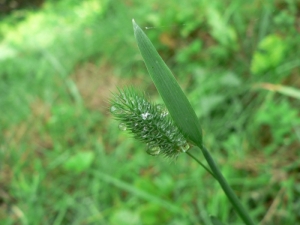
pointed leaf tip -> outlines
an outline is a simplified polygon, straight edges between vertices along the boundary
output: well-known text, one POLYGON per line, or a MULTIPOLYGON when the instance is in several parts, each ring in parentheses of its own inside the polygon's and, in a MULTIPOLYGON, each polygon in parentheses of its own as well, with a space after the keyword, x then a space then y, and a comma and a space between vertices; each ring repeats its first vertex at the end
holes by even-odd
POLYGON ((136 30, 138 26, 135 21, 136 20, 132 19, 132 22, 134 30, 136 30))

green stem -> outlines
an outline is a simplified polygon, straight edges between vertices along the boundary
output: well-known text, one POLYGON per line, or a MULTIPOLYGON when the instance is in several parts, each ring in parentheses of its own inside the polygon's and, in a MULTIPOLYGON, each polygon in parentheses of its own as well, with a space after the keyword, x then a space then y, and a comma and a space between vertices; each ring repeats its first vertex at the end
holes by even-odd
POLYGON ((186 154, 187 154, 191 157, 200 165, 208 172, 216 179, 217 179, 214 174, 213 174, 209 168, 208 168, 199 160, 193 155, 189 152, 191 151, 187 151, 186 154))
POLYGON ((239 215, 246 225, 253 225, 255 224, 241 203, 232 189, 229 185, 224 177, 216 164, 206 148, 203 146, 199 146, 206 160, 209 165, 214 176, 217 179, 223 190, 226 195, 236 211, 239 215))

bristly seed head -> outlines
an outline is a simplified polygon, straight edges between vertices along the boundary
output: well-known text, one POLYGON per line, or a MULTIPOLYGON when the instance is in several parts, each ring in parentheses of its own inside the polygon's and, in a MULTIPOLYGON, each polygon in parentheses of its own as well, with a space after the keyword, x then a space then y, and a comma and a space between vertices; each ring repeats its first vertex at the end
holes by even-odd
POLYGON ((118 129, 130 131, 136 139, 138 139, 147 144, 147 153, 154 156, 161 154, 168 157, 175 158, 182 152, 186 152, 190 147, 185 138, 174 124, 164 106, 160 104, 154 104, 147 101, 144 95, 139 94, 132 88, 126 88, 125 90, 121 90, 116 94, 114 94, 111 100, 111 113, 121 122, 118 129))

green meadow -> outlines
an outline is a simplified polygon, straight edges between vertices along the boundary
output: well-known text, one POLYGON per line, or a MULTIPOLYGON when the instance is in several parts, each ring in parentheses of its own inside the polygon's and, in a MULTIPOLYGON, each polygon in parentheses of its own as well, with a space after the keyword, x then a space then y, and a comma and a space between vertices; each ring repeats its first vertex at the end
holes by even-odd
MULTIPOLYGON (((163 103, 147 71, 135 39, 132 26, 132 17, 141 26, 171 70, 190 101, 202 125, 203 139, 227 180, 253 219, 260 225, 295 225, 300 223, 300 16, 300 2, 291 0, 271 1, 216 0, 164 1, 110 0, 48 0, 37 8, 21 8, 0 16, 0 224, 7 225, 108 225, 211 225, 210 216, 215 216, 228 225, 243 225, 217 182, 189 156, 183 153, 175 160, 147 155, 146 145, 133 139, 131 135, 119 129, 119 122, 114 119, 110 112, 109 97, 120 88, 131 86, 144 93, 154 103, 163 103)), ((195 155, 205 163, 201 152, 193 151, 195 155)))

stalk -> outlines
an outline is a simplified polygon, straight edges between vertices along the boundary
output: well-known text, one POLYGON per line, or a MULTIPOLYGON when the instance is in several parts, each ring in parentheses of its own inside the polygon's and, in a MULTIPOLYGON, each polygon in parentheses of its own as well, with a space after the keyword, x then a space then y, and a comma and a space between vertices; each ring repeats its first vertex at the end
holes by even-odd
POLYGON ((191 149, 187 151, 186 154, 187 154, 191 157, 200 165, 208 172, 216 179, 217 179, 210 169, 208 168, 199 160, 193 155, 190 153, 191 149))
MULTIPOLYGON (((222 188, 224 192, 236 211, 239 215, 246 225, 253 225, 255 224, 251 218, 250 217, 248 213, 243 206, 232 189, 229 185, 224 177, 213 159, 207 149, 203 146, 199 146, 210 168, 213 175, 217 180, 222 188)), ((198 161, 190 152, 189 155, 199 163, 199 159, 198 161)))

